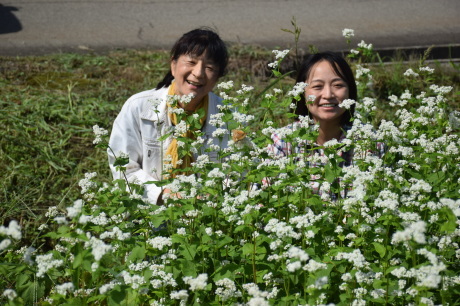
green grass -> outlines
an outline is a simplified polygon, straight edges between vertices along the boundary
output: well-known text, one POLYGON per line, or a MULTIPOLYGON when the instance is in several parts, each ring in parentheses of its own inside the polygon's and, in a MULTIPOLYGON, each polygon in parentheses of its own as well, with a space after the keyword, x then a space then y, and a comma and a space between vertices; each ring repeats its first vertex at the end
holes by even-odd
MULTIPOLYGON (((117 51, 102 55, 92 54, 63 54, 34 57, 0 57, 0 124, 2 131, 0 146, 0 222, 6 224, 12 219, 18 219, 25 229, 37 226, 48 207, 57 205, 63 208, 79 197, 78 182, 86 172, 97 172, 100 180, 110 180, 111 176, 108 167, 105 152, 94 149, 92 127, 96 124, 110 130, 113 121, 126 99, 134 93, 154 87, 168 69, 168 53, 163 51, 128 51, 117 51)), ((244 46, 232 46, 228 73, 221 81, 233 80, 237 86, 244 83, 260 90, 270 82, 270 73, 265 64, 272 61, 271 51, 259 48, 244 46)), ((374 65, 374 86, 372 94, 378 99, 380 107, 380 118, 392 117, 385 109, 386 97, 391 94, 399 95, 404 91, 406 84, 402 75, 408 67, 416 67, 418 63, 403 64, 400 60, 389 64, 374 65)), ((436 70, 432 82, 436 84, 455 86, 451 102, 452 108, 459 109, 459 65, 451 63, 446 64, 432 63, 436 70)), ((288 58, 282 68, 286 71, 292 70, 294 60, 288 58)), ((285 78, 280 85, 286 88, 295 84, 293 79, 285 78)), ((258 105, 254 105, 253 111, 256 116, 262 112, 258 105)), ((286 110, 280 109, 274 119, 279 119, 286 110)))

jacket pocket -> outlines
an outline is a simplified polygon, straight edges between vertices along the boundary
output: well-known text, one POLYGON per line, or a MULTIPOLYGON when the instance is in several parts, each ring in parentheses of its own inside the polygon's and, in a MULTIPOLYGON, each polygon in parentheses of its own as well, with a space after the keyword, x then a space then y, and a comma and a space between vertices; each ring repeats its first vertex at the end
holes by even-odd
POLYGON ((161 142, 155 139, 147 138, 143 138, 143 169, 151 175, 157 180, 161 180, 162 165, 161 146, 161 142))

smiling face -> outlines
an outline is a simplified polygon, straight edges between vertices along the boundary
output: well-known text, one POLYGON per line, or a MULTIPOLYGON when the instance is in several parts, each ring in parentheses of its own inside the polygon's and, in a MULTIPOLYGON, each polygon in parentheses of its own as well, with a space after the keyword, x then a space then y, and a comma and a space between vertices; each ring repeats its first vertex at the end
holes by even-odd
POLYGON ((219 75, 219 70, 217 65, 213 61, 206 57, 206 52, 200 56, 195 56, 188 54, 182 55, 176 60, 171 60, 171 71, 175 81, 176 91, 175 95, 187 95, 192 94, 195 96, 190 103, 183 108, 188 111, 194 111, 199 103, 213 88, 217 82, 219 75))
POLYGON ((349 89, 347 83, 339 76, 335 72, 331 65, 328 61, 323 60, 314 65, 311 70, 309 77, 305 82, 309 84, 305 89, 306 100, 308 101, 308 96, 312 95, 316 97, 313 102, 307 102, 308 109, 315 122, 334 123, 340 124, 341 117, 345 113, 345 109, 338 106, 343 100, 349 98, 349 89))

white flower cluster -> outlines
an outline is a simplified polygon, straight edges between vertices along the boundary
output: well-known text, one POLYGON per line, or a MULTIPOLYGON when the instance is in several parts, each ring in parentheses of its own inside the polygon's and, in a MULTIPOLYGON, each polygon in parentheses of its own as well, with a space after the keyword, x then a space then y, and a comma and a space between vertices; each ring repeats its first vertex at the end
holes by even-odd
POLYGON ((365 40, 361 40, 361 42, 357 45, 358 47, 366 49, 371 50, 373 46, 372 44, 367 44, 363 41, 365 40))
POLYGON ((172 239, 167 237, 157 236, 159 237, 152 238, 147 240, 147 243, 151 245, 153 248, 161 250, 165 247, 168 246, 172 246, 172 239))
POLYGON ((287 93, 288 97, 289 96, 295 97, 298 96, 303 93, 304 93, 306 85, 307 87, 308 85, 308 84, 304 82, 299 82, 295 84, 292 90, 287 93))
POLYGON ((234 84, 232 80, 231 80, 227 82, 222 82, 218 84, 217 83, 217 88, 223 90, 221 89, 225 90, 228 90, 232 88, 233 88, 234 84))
POLYGON ((190 285, 190 290, 193 291, 199 290, 203 290, 205 289, 207 285, 208 275, 205 273, 201 274, 200 274, 195 278, 189 276, 183 277, 183 279, 184 283, 190 285))
POLYGON ((347 39, 352 37, 356 34, 354 34, 354 30, 353 29, 345 28, 342 31, 342 33, 343 37, 347 38, 347 39))
POLYGON ((22 238, 22 235, 20 226, 16 220, 11 220, 8 226, 9 227, 0 226, 0 234, 8 236, 13 238, 14 239, 18 240, 22 238))
POLYGON ((272 54, 273 52, 275 55, 275 61, 271 63, 268 64, 268 68, 269 67, 273 69, 276 69, 278 66, 280 62, 289 52, 288 48, 287 50, 280 51, 278 50, 272 50, 272 54))
POLYGON ((44 276, 50 269, 62 266, 64 264, 63 260, 59 259, 60 260, 53 259, 53 255, 54 254, 50 253, 49 254, 41 255, 37 255, 35 260, 37 265, 37 270, 36 276, 40 278, 44 276))
POLYGON ((124 233, 116 226, 111 230, 113 231, 108 231, 101 233, 100 237, 98 238, 102 239, 106 239, 108 238, 113 239, 115 238, 121 241, 125 240, 131 237, 131 235, 129 232, 125 233, 124 233))
POLYGON ((56 285, 55 288, 56 292, 61 295, 66 295, 68 291, 69 292, 73 292, 74 290, 74 286, 72 282, 68 282, 60 285, 56 285))
POLYGON ((409 224, 403 231, 398 231, 394 233, 391 242, 393 244, 397 244, 401 242, 406 242, 413 239, 416 242, 421 244, 425 244, 426 242, 425 231, 426 233, 426 223, 423 221, 420 221, 409 224))
POLYGON ((351 99, 346 99, 342 101, 343 102, 339 104, 339 107, 347 109, 350 109, 352 105, 353 105, 357 102, 355 100, 351 99))
POLYGON ((93 140, 93 144, 99 144, 104 139, 101 137, 108 135, 108 131, 107 130, 102 128, 97 125, 94 125, 93 127, 93 131, 96 137, 94 141, 93 140))
POLYGON ((236 298, 242 296, 241 292, 238 290, 235 284, 232 280, 227 278, 222 278, 224 279, 219 280, 215 283, 218 288, 217 288, 215 292, 222 300, 222 301, 226 301, 232 298, 236 298))

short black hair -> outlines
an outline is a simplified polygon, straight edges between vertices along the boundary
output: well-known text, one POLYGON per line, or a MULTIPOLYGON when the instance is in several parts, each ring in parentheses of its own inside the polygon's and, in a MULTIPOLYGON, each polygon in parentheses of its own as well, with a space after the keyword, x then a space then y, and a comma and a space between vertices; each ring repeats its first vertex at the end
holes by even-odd
MULTIPOLYGON (((218 77, 225 75, 228 62, 228 52, 225 44, 216 32, 209 28, 205 27, 201 27, 188 32, 175 42, 170 52, 171 60, 176 61, 182 55, 187 55, 200 56, 206 52, 206 56, 214 62, 218 66, 219 72, 218 77)), ((172 74, 170 69, 162 81, 158 83, 156 89, 159 89, 163 87, 169 86, 174 78, 172 74)))
MULTIPOLYGON (((325 61, 329 62, 335 73, 347 83, 349 91, 349 99, 357 100, 357 88, 356 83, 352 69, 347 62, 340 54, 328 51, 324 52, 321 52, 309 55, 303 62, 300 69, 297 74, 296 83, 305 82, 309 77, 312 69, 318 62, 325 61)), ((311 119, 311 114, 309 113, 305 98, 305 94, 302 94, 300 101, 292 101, 297 105, 294 112, 297 116, 301 115, 304 116, 308 115, 311 119)), ((341 121, 342 126, 351 124, 351 120, 354 114, 355 108, 354 103, 349 110, 343 114, 341 121)))

